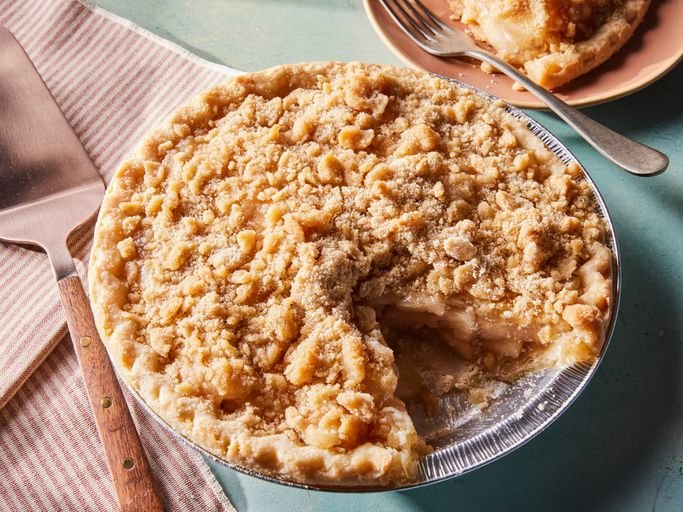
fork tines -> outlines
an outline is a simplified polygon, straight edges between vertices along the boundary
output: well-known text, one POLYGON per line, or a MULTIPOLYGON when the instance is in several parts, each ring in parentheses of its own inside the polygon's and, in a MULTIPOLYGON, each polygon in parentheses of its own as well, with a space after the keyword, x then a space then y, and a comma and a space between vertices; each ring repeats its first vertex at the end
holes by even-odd
POLYGON ((391 16, 408 35, 416 39, 419 35, 428 40, 433 40, 435 36, 449 28, 444 23, 419 0, 380 0, 391 16))

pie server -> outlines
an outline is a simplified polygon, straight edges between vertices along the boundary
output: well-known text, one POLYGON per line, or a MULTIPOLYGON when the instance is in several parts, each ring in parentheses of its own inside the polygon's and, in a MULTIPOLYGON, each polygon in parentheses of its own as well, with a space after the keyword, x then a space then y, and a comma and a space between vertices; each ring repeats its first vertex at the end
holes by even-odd
POLYGON ((0 27, 0 240, 37 245, 46 250, 53 269, 86 389, 121 509, 125 511, 162 511, 163 507, 152 478, 149 464, 106 351, 97 333, 90 306, 66 243, 67 238, 71 231, 93 215, 99 206, 104 195, 104 185, 89 157, 23 49, 7 29, 0 27))

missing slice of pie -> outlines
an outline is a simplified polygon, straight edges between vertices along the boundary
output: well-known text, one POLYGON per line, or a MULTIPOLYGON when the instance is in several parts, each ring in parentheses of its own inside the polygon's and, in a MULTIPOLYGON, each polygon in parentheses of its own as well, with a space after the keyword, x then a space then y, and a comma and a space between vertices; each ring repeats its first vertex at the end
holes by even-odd
POLYGON ((605 229, 590 188, 577 165, 566 166, 502 106, 426 73, 369 64, 318 63, 286 66, 237 77, 204 93, 147 136, 131 159, 122 164, 109 186, 97 223, 89 274, 91 302, 102 338, 123 377, 166 422, 201 446, 232 463, 301 482, 343 485, 398 485, 416 478, 419 458, 429 451, 397 393, 396 346, 416 344, 424 332, 439 338, 448 358, 465 360, 485 374, 510 377, 530 369, 593 360, 600 349, 610 304, 610 250, 602 243, 605 229))
POLYGON ((488 45, 502 58, 522 70, 534 81, 547 88, 556 88, 593 69, 607 60, 626 43, 645 16, 650 0, 493 0, 487 1, 463 0, 448 0, 455 19, 462 21, 477 40, 488 45))

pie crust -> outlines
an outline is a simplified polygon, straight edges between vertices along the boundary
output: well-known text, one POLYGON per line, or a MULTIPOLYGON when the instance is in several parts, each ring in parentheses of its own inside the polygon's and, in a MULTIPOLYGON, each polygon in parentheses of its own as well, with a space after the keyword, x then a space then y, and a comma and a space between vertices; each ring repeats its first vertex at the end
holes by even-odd
POLYGON ((474 37, 492 48, 500 57, 524 71, 532 80, 549 89, 556 88, 593 69, 607 60, 621 48, 632 35, 645 16, 650 0, 494 0, 487 1, 466 0, 448 0, 455 18, 466 24, 474 37))
MULTIPOLYGON (((202 447, 232 463, 299 482, 342 485, 398 485, 416 478, 419 457, 429 451, 396 391, 398 376, 392 343, 409 344, 412 334, 431 332, 454 359, 464 359, 487 375, 514 377, 515 372, 593 360, 600 349, 610 304, 610 251, 603 242, 605 226, 578 165, 566 166, 502 105, 441 79, 418 71, 358 63, 306 63, 239 76, 200 95, 146 137, 132 158, 121 165, 109 186, 98 218, 89 275, 90 295, 98 329, 120 374, 167 423, 202 447)), ((435 394, 449 391, 448 382, 430 386, 435 394)))

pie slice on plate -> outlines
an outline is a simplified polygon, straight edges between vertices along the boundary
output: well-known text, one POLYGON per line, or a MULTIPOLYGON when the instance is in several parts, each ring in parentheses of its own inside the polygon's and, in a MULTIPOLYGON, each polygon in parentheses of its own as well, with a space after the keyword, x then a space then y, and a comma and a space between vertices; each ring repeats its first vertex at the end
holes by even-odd
POLYGON ((479 41, 491 47, 497 55, 524 71, 532 80, 549 89, 556 88, 593 69, 608 59, 621 48, 632 35, 645 16, 650 0, 492 0, 488 1, 466 0, 448 0, 455 18, 466 24, 474 37, 479 41))

